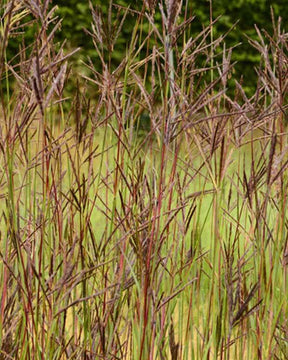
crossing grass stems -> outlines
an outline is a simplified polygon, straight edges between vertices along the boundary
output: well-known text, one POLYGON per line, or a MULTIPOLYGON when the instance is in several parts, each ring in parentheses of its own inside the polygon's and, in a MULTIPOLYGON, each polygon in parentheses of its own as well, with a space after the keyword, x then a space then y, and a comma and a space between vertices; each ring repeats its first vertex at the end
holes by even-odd
POLYGON ((70 56, 82 49, 66 49, 65 44, 55 44, 54 35, 62 27, 49 0, 8 1, 1 1, 0 54, 1 103, 0 146, 0 359, 241 359, 286 359, 288 351, 287 294, 287 111, 288 69, 287 34, 272 13, 273 35, 257 29, 258 41, 249 40, 262 56, 257 69, 258 81, 256 92, 249 99, 245 93, 242 80, 233 78, 232 50, 225 47, 225 34, 219 38, 213 37, 213 2, 210 3, 211 25, 198 34, 191 34, 187 2, 175 0, 160 2, 144 0, 142 12, 126 9, 111 0, 108 18, 104 18, 100 8, 90 3, 92 24, 85 32, 92 38, 103 68, 96 68, 88 57, 76 74, 70 56), (135 24, 126 52, 117 66, 110 61, 128 14, 135 24), (12 59, 7 59, 7 49, 14 38, 19 39, 19 53, 12 59), (34 43, 25 45, 22 34, 32 25, 35 30, 34 43), (162 16, 162 29, 154 22, 155 16, 162 16), (149 27, 149 37, 143 38, 141 28, 149 27), (141 130, 142 118, 149 119, 145 131, 141 130), (179 12, 184 13, 184 22, 179 22, 179 12))

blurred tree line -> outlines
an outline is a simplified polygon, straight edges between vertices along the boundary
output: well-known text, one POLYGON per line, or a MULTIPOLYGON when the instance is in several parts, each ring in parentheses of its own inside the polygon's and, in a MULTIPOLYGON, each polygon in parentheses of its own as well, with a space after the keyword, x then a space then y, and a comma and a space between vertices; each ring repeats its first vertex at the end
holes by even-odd
MULTIPOLYGON (((242 44, 235 48, 233 52, 232 61, 237 61, 236 70, 238 80, 243 75, 246 90, 255 86, 256 78, 254 67, 260 60, 260 55, 249 45, 247 37, 253 38, 257 38, 257 34, 254 26, 256 24, 259 29, 264 29, 271 33, 273 32, 273 28, 271 16, 271 9, 273 9, 276 20, 281 15, 284 26, 288 19, 287 4, 287 0, 212 0, 213 19, 219 18, 214 27, 214 34, 215 38, 226 33, 237 23, 237 24, 227 36, 226 41, 227 48, 238 44, 242 44)), ((91 56, 96 55, 91 39, 84 33, 83 28, 90 29, 92 19, 88 1, 66 0, 53 0, 59 7, 58 13, 63 19, 62 32, 58 35, 60 40, 67 39, 71 47, 76 47, 80 46, 83 49, 82 56, 87 55, 91 56)), ((202 30, 203 26, 208 26, 210 21, 210 0, 187 0, 188 16, 196 16, 191 25, 191 34, 196 34, 202 30)), ((126 45, 129 41, 135 20, 131 19, 132 15, 128 14, 117 43, 118 47, 114 51, 112 60, 117 64, 125 53, 126 45)), ((114 3, 121 6, 140 11, 143 6, 143 0, 114 0, 114 3)), ((104 17, 108 14, 110 1, 92 0, 93 6, 99 6, 104 17)), ((159 7, 156 7, 155 20, 161 22, 161 18, 159 7)), ((186 0, 184 0, 181 16, 184 16, 186 0)), ((147 27, 143 27, 144 34, 148 32, 148 22, 147 27)), ((116 9, 112 12, 116 13, 116 9)))
MULTIPOLYGON (((225 40, 227 48, 240 44, 233 51, 232 61, 238 61, 235 70, 238 79, 243 75, 246 90, 252 90, 256 81, 256 74, 253 67, 260 61, 260 55, 249 45, 247 37, 258 38, 254 25, 255 23, 259 29, 265 28, 271 34, 273 29, 271 17, 272 8, 276 19, 281 15, 283 26, 288 21, 287 0, 212 0, 213 19, 219 18, 213 27, 214 38, 229 32, 225 40)), ((83 29, 91 30, 92 16, 88 0, 52 0, 50 4, 58 6, 57 14, 63 19, 61 29, 57 34, 57 41, 62 42, 66 39, 67 43, 66 48, 74 48, 81 47, 81 51, 74 58, 75 63, 80 64, 81 60, 87 61, 87 57, 91 57, 95 66, 101 65, 90 36, 83 29)), ((210 0, 184 0, 180 17, 184 17, 185 10, 187 16, 196 16, 190 27, 191 35, 196 36, 203 27, 209 25, 210 19, 210 0)), ((112 55, 111 62, 115 67, 119 64, 125 53, 136 19, 132 12, 127 12, 125 22, 118 37, 117 44, 112 55)), ((114 5, 111 14, 115 21, 118 15, 123 15, 127 6, 132 10, 142 11, 143 7, 143 0, 113 0, 114 5)), ((104 20, 108 17, 111 0, 92 0, 93 7, 98 7, 104 20)), ((10 57, 18 51, 19 39, 10 45, 10 57)), ((33 38, 33 27, 25 30, 25 43, 29 43, 29 38, 33 38)), ((161 14, 158 6, 156 6, 154 18, 161 25, 161 14)), ((143 24, 143 38, 148 34, 149 25, 148 20, 143 24)))

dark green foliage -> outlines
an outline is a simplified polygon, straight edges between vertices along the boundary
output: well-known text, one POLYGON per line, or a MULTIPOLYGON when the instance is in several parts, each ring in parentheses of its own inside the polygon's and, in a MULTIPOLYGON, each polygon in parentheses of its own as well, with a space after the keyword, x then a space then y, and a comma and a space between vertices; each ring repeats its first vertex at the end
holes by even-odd
MULTIPOLYGON (((284 25, 288 18, 286 10, 286 1, 282 0, 273 1, 259 0, 213 0, 212 4, 213 10, 213 19, 220 17, 213 27, 213 33, 215 37, 229 33, 226 38, 226 48, 241 44, 233 50, 232 60, 237 62, 235 69, 237 79, 244 78, 244 88, 251 92, 255 88, 256 76, 253 65, 259 63, 260 55, 249 45, 247 37, 256 38, 255 23, 260 29, 265 28, 268 32, 272 33, 271 9, 273 9, 275 17, 282 16, 284 25), (229 32, 235 23, 238 24, 229 32)), ((92 38, 85 33, 84 29, 91 30, 92 16, 88 0, 81 1, 73 0, 51 0, 51 6, 57 5, 59 18, 63 18, 61 29, 55 36, 60 43, 67 39, 68 47, 73 48, 81 47, 82 51, 78 52, 74 62, 80 63, 80 59, 86 61, 87 57, 91 57, 93 62, 96 67, 101 65, 93 44, 92 38)), ((119 17, 124 15, 126 6, 132 10, 141 11, 143 7, 143 0, 113 0, 113 7, 111 1, 92 0, 91 4, 100 12, 102 20, 108 23, 109 9, 110 7, 112 19, 119 22, 119 17)), ((181 17, 187 16, 192 15, 196 16, 191 25, 191 33, 196 35, 205 26, 209 25, 210 19, 210 2, 198 0, 184 0, 181 17)), ((111 64, 114 68, 120 63, 130 42, 131 35, 136 19, 132 12, 127 12, 125 22, 117 41, 117 46, 113 49, 111 64)), ((34 26, 29 24, 29 28, 23 31, 23 42, 27 45, 32 42, 35 31, 34 26)), ((9 42, 8 57, 10 59, 17 54, 20 44, 18 35, 17 40, 9 42)), ((149 25, 148 20, 142 24, 143 39, 148 33, 149 25)), ((158 5, 155 10, 155 19, 160 25, 161 17, 158 5)))
MULTIPOLYGON (((237 22, 236 27, 229 33, 226 39, 227 48, 240 44, 242 44, 233 51, 232 61, 238 61, 235 69, 238 80, 243 75, 246 90, 252 90, 255 86, 256 77, 254 69, 255 64, 259 62, 259 55, 248 43, 247 37, 256 38, 255 23, 260 29, 265 28, 268 32, 272 33, 271 9, 272 7, 276 18, 282 15, 284 25, 288 18, 284 0, 271 1, 261 0, 212 0, 213 12, 213 19, 220 17, 214 26, 214 33, 215 37, 226 34, 237 22)), ((72 47, 82 47, 85 51, 85 55, 96 55, 92 45, 91 39, 85 35, 83 28, 90 29, 91 17, 88 1, 79 2, 76 0, 59 0, 53 2, 59 6, 59 16, 64 18, 62 29, 59 39, 67 38, 72 47)), ((210 6, 209 1, 193 0, 188 0, 188 14, 197 16, 191 25, 191 32, 197 34, 203 27, 208 25, 210 20, 210 6)), ((113 52, 113 60, 116 66, 125 52, 132 30, 135 20, 132 15, 128 15, 118 42, 118 50, 113 52)), ((125 7, 129 6, 131 9, 139 11, 143 8, 143 0, 130 1, 132 0, 119 0, 113 2, 119 5, 125 7)), ((110 1, 105 2, 98 0, 93 0, 92 4, 100 7, 104 20, 108 15, 110 1)), ((159 12, 159 7, 156 7, 156 16, 158 22, 162 21, 159 12)), ((143 26, 143 38, 148 32, 148 23, 147 26, 143 26)), ((184 17, 185 7, 185 2, 184 0, 181 16, 184 17)), ((115 7, 113 13, 117 12, 115 7)))
MULTIPOLYGON (((276 20, 279 16, 283 17, 283 24, 287 23, 288 17, 286 9, 287 1, 280 0, 276 1, 256 0, 213 0, 213 18, 221 16, 214 28, 215 34, 219 36, 227 32, 233 25, 237 23, 235 28, 227 37, 227 47, 233 46, 241 43, 241 45, 234 50, 232 57, 232 61, 237 61, 238 63, 235 68, 237 73, 237 78, 243 75, 245 82, 245 88, 255 88, 256 76, 254 68, 259 61, 260 55, 249 45, 247 37, 257 39, 255 28, 255 24, 260 29, 264 28, 268 33, 273 33, 273 26, 271 18, 271 9, 273 9, 274 15, 276 20)), ((209 1, 204 2, 199 1, 194 1, 195 5, 193 11, 201 23, 209 25, 209 1)), ((195 30, 197 29, 195 24, 195 30)))

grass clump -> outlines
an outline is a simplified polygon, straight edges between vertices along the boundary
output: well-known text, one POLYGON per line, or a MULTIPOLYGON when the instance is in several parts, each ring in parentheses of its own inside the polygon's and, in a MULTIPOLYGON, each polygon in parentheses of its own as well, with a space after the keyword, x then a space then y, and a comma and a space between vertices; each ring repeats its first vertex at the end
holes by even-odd
POLYGON ((194 37, 189 37, 189 24, 194 20, 186 17, 182 24, 177 21, 182 5, 182 1, 168 1, 159 6, 153 1, 143 1, 143 11, 138 13, 119 7, 111 1, 110 11, 119 11, 118 24, 101 18, 101 13, 91 4, 93 23, 88 33, 92 38, 103 68, 94 68, 93 59, 87 59, 85 72, 76 84, 75 92, 66 97, 65 86, 74 75, 69 66, 69 59, 77 50, 65 54, 65 44, 54 45, 54 36, 60 24, 49 1, 11 1, 1 3, 1 61, 0 196, 1 202, 0 231, 0 359, 280 359, 287 358, 287 154, 286 112, 287 90, 287 35, 274 19, 274 34, 258 31, 259 41, 250 41, 261 55, 262 61, 257 70, 258 84, 255 94, 248 99, 239 80, 233 79, 232 49, 225 49, 225 37, 214 39, 212 12, 210 26, 194 37), (134 14, 135 23, 127 51, 118 67, 114 69, 110 59, 128 11, 134 14), (7 60, 6 52, 10 38, 25 30, 26 19, 34 24, 36 41, 28 46, 23 42, 15 59, 7 60), (155 25, 154 16, 162 16, 162 29, 155 25), (149 37, 142 38, 142 26, 149 26, 149 37), (236 89, 232 96, 227 90, 233 80, 236 89), (144 119, 146 123, 144 131, 141 123, 144 119))

